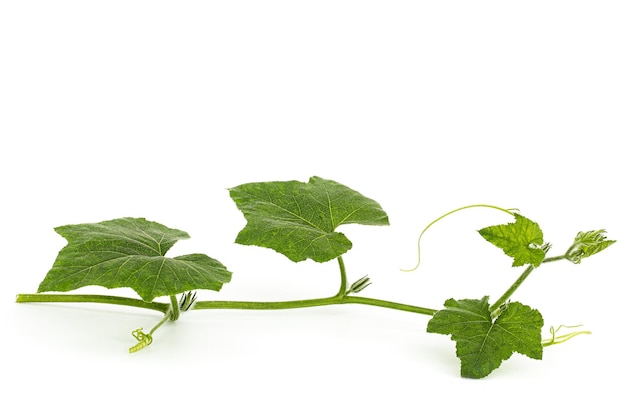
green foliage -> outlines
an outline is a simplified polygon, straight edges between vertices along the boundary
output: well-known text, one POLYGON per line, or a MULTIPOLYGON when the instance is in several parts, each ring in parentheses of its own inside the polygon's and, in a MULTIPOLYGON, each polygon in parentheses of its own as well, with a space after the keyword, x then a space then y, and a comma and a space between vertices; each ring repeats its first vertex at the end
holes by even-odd
POLYGON ((218 261, 200 253, 168 258, 164 255, 178 240, 190 238, 187 233, 139 218, 124 218, 95 223, 62 226, 54 229, 69 242, 59 253, 52 267, 39 286, 38 294, 19 294, 17 302, 97 302, 148 308, 164 313, 164 317, 146 334, 141 327, 131 333, 137 343, 128 350, 136 353, 152 344, 154 332, 164 323, 177 320, 182 312, 197 309, 285 309, 342 304, 363 304, 432 316, 427 325, 427 332, 449 335, 455 343, 463 377, 482 378, 488 375, 516 352, 534 359, 542 359, 543 347, 562 343, 578 335, 591 333, 583 330, 556 335, 564 326, 551 330, 552 338, 541 341, 543 318, 538 311, 518 302, 510 302, 510 297, 541 263, 566 259, 575 263, 604 250, 616 241, 607 240, 604 229, 578 233, 572 245, 563 255, 545 258, 550 245, 544 243, 542 230, 536 223, 509 209, 481 204, 466 206, 450 211, 427 225, 418 238, 418 266, 419 262, 419 243, 424 232, 435 223, 458 211, 478 207, 500 210, 514 216, 515 222, 481 229, 478 233, 513 259, 513 266, 528 265, 514 283, 490 306, 488 296, 478 299, 448 299, 440 310, 355 295, 372 284, 367 275, 349 285, 342 255, 353 245, 337 228, 343 224, 389 225, 388 217, 377 202, 339 183, 313 176, 308 183, 293 181, 248 183, 230 189, 230 196, 248 221, 236 238, 235 243, 270 248, 296 262, 310 259, 322 263, 338 257, 340 274, 339 290, 334 296, 290 301, 196 301, 196 289, 218 290, 231 279, 231 273, 218 261), (77 294, 69 295, 48 293, 70 291, 87 285, 96 285, 111 288, 127 287, 136 291, 142 299, 96 295, 77 294), (169 304, 153 301, 158 296, 169 296, 169 304))
POLYGON ((513 258, 513 266, 521 266, 527 264, 537 267, 541 264, 545 256, 545 252, 540 247, 543 243, 543 233, 538 224, 517 213, 513 213, 516 222, 500 225, 487 227, 479 230, 480 235, 491 243, 500 248, 509 256, 513 258))
POLYGON ((219 291, 224 283, 230 281, 231 273, 220 262, 202 254, 191 254, 168 259, 164 255, 178 240, 190 238, 186 232, 168 228, 160 224, 140 218, 122 218, 98 223, 70 225, 58 227, 54 229, 69 242, 59 253, 52 267, 40 285, 37 292, 58 291, 70 291, 84 286, 95 285, 111 288, 129 287, 136 291, 143 300, 150 301, 159 296, 174 295, 194 289, 206 289, 219 291))
POLYGON ((578 233, 572 245, 566 253, 566 257, 571 261, 576 264, 580 263, 583 258, 586 258, 598 253, 616 242, 613 240, 606 240, 605 229, 591 231, 578 233))
POLYGON ((472 378, 483 378, 499 367, 503 361, 509 358, 514 351, 535 359, 542 359, 542 348, 541 329, 543 325, 542 315, 538 311, 520 303, 514 302, 503 305, 497 318, 493 319, 489 309, 488 296, 478 300, 459 300, 449 299, 444 303, 445 309, 438 311, 428 323, 427 332, 451 335, 451 339, 455 341, 457 357, 461 360, 461 376, 472 378))
POLYGON ((308 183, 295 181, 248 183, 230 189, 230 195, 247 220, 246 226, 241 230, 236 239, 236 243, 271 248, 295 262, 311 259, 317 262, 326 262, 343 254, 351 248, 352 244, 345 235, 335 230, 342 224, 389 225, 388 217, 378 203, 339 183, 317 177, 311 177, 308 183))

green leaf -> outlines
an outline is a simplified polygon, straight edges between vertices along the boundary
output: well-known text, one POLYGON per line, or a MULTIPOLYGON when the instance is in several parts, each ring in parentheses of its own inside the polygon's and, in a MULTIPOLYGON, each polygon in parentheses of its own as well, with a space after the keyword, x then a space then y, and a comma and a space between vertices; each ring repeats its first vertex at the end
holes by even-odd
POLYGON ((95 285, 111 288, 129 287, 136 291, 142 299, 149 302, 159 296, 173 295, 196 289, 220 290, 223 284, 230 280, 232 274, 220 262, 202 254, 192 254, 169 258, 163 256, 178 240, 190 238, 186 232, 168 228, 160 224, 140 218, 122 218, 98 223, 58 226, 55 230, 69 242, 59 253, 52 267, 40 285, 37 292, 56 291, 70 291, 84 286, 95 285))
POLYGON ((606 235, 605 237, 606 230, 602 229, 601 230, 597 230, 585 232, 579 232, 570 248, 567 252, 566 257, 571 261, 576 264, 580 263, 583 258, 589 257, 600 252, 616 242, 613 240, 606 240, 606 235))
POLYGON ((352 243, 341 233, 335 231, 339 225, 355 223, 366 225, 389 225, 388 217, 378 203, 339 183, 317 177, 311 177, 308 183, 293 181, 248 183, 230 189, 230 195, 247 220, 246 226, 241 230, 236 239, 236 243, 270 248, 286 256, 294 262, 310 259, 319 262, 325 262, 340 256, 351 248, 352 243))
POLYGON ((479 230, 480 235, 491 243, 500 248, 509 256, 513 258, 513 266, 521 266, 526 264, 530 264, 538 267, 545 257, 545 253, 540 246, 543 244, 543 233, 538 224, 514 212, 515 222, 502 225, 487 227, 479 230))
POLYGON ((443 304, 446 308, 437 312, 428 323, 427 332, 442 334, 449 334, 456 343, 456 353, 461 362, 461 376, 472 378, 483 378, 499 367, 503 361, 511 357, 513 352, 518 352, 534 359, 542 359, 541 329, 543 325, 543 319, 540 312, 518 302, 509 303, 502 306, 500 315, 494 320, 489 310, 488 297, 484 297, 479 300, 468 299, 460 300, 449 299, 443 304))

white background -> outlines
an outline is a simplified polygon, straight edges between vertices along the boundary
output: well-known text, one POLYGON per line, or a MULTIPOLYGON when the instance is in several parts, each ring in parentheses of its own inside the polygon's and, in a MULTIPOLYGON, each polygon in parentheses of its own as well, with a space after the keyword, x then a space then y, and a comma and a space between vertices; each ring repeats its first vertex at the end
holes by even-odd
MULTIPOLYGON (((449 415, 460 410, 472 415, 524 415, 530 412, 611 415, 622 408, 620 378, 624 374, 622 300, 625 223, 623 200, 626 76, 626 11, 621 1, 455 2, 319 1, 105 1, 3 1, 0 7, 0 177, 2 181, 1 378, 0 407, 17 415, 35 415, 53 409, 66 415, 276 415, 449 415), (422 267, 412 274, 399 271, 415 264, 417 235, 434 218, 459 206, 480 203, 516 208, 541 225, 555 255, 562 253, 579 230, 606 228, 617 245, 577 266, 564 262, 541 266, 512 298, 540 309, 548 326, 580 323, 594 333, 545 350, 542 362, 515 355, 485 380, 463 380, 450 338, 424 332, 429 317, 356 305, 273 312, 243 311, 194 311, 159 329, 150 348, 130 356, 131 330, 152 327, 161 317, 152 311, 99 305, 15 304, 15 294, 35 292, 65 241, 52 230, 63 224, 94 222, 126 216, 144 217, 189 232, 192 239, 179 242, 169 254, 205 253, 222 261, 235 275, 220 293, 201 292, 200 299, 277 300, 326 296, 336 293, 339 277, 337 264, 294 263, 270 250, 233 244, 245 222, 226 189, 249 181, 306 180, 313 175, 336 180, 378 201, 390 216, 390 227, 349 226, 342 229, 355 245, 344 257, 351 282, 368 273, 374 282, 362 295, 439 309, 446 298, 498 297, 521 271, 511 269, 509 260, 474 231, 510 220, 501 212, 479 209, 461 212, 430 229, 424 237, 422 267)), ((130 294, 96 287, 83 290, 91 293, 130 294)))

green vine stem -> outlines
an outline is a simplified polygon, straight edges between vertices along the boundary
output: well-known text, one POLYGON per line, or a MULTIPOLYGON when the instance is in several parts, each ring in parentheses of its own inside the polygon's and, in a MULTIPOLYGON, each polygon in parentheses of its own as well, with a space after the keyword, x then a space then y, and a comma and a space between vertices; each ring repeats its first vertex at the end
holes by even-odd
POLYGON ((16 303, 41 302, 86 303, 95 303, 121 305, 149 309, 161 312, 166 313, 170 307, 170 303, 152 302, 148 302, 138 299, 126 297, 105 295, 71 294, 18 294, 16 298, 16 303))
MULTIPOLYGON (((533 265, 529 265, 523 272, 515 282, 510 286, 500 298, 489 307, 489 311, 491 312, 493 318, 497 317, 500 312, 500 308, 509 300, 512 295, 522 284, 526 280, 530 273, 537 268, 533 265)), ((558 256, 553 258, 544 258, 541 263, 552 262, 557 260, 566 259, 562 256, 558 256)), ((549 244, 544 244, 541 248, 546 254, 552 246, 549 244)))
MULTIPOLYGON (((16 303, 41 302, 85 302, 121 305, 150 309, 164 313, 163 319, 153 327, 151 331, 147 334, 140 328, 132 332, 138 343, 129 349, 130 353, 138 351, 152 343, 152 334, 168 320, 175 321, 180 317, 181 307, 186 311, 190 308, 196 310, 221 309, 256 310, 281 310, 343 304, 361 304, 433 316, 439 310, 384 300, 350 295, 359 291, 369 285, 369 278, 366 276, 355 282, 349 291, 345 265, 341 256, 337 257, 340 273, 340 285, 337 295, 330 297, 284 301, 229 301, 215 300, 194 302, 195 294, 185 294, 179 303, 175 295, 169 296, 170 303, 154 302, 148 302, 138 299, 126 297, 103 295, 71 294, 17 294, 16 303)), ((528 277, 536 267, 530 264, 519 277, 490 308, 493 318, 497 317, 501 308, 528 277)), ((564 326, 560 326, 556 331, 551 327, 552 338, 542 341, 543 346, 548 346, 564 342, 578 335, 591 333, 586 331, 578 331, 559 336, 555 334, 564 326)), ((463 207, 449 212, 430 223, 424 231, 433 224, 444 217, 460 210, 475 207, 485 207, 494 208, 512 214, 510 210, 488 205, 473 205, 463 207)), ((541 263, 547 263, 565 259, 572 260, 571 247, 564 255, 546 258, 541 263)), ((548 252, 550 245, 546 244, 542 248, 544 252, 548 252)))
MULTIPOLYGON (((347 277, 345 265, 340 255, 338 259, 340 274, 340 287, 338 293, 332 297, 286 301, 222 301, 218 300, 206 301, 196 301, 191 308, 195 310, 210 309, 236 309, 259 310, 279 310, 341 304, 362 304, 433 316, 438 310, 372 298, 360 297, 348 295, 347 286, 347 277)), ((166 313, 166 318, 173 321, 177 320, 180 314, 180 308, 176 296, 170 296, 171 304, 153 302, 149 303, 141 300, 123 297, 89 295, 33 294, 21 294, 17 296, 17 303, 26 302, 89 302, 108 303, 148 308, 166 313)), ((161 323, 147 335, 138 329, 135 336, 139 342, 145 346, 151 343, 151 334, 163 323, 161 323)))
MULTIPOLYGON (((279 310, 343 304, 361 304, 404 311, 432 316, 439 310, 373 298, 361 297, 349 295, 347 288, 347 279, 345 265, 340 255, 338 259, 341 281, 337 295, 330 297, 285 301, 224 301, 220 300, 196 301, 191 308, 195 310, 212 309, 267 310, 279 310)), ((105 295, 65 294, 18 294, 16 299, 17 303, 40 302, 82 302, 101 303, 130 306, 155 310, 166 314, 165 321, 178 319, 180 312, 179 304, 175 296, 170 296, 171 303, 151 302, 125 297, 105 295)), ((521 285, 535 268, 533 265, 527 267, 520 276, 490 308, 492 315, 497 316, 499 309, 521 285)), ((542 263, 547 263, 569 258, 565 255, 545 258, 542 263)), ((464 207, 490 207, 495 208, 494 206, 477 205, 464 207)), ((153 331, 162 324, 161 322, 153 331)), ((462 208, 448 213, 461 210, 462 208)))
POLYGON ((517 290, 535 268, 534 266, 530 265, 524 271, 520 276, 505 292, 500 298, 489 307, 490 312, 492 313, 492 317, 497 317, 499 314, 500 307, 508 301, 513 293, 517 290))
POLYGON ((438 310, 378 299, 352 296, 338 296, 333 297, 310 299, 287 301, 222 301, 218 300, 206 301, 199 301, 194 304, 193 310, 212 309, 229 309, 252 310, 274 310, 291 309, 321 306, 343 304, 362 304, 433 316, 438 310))
MULTIPOLYGON (((198 301, 193 304, 192 310, 213 309, 269 310, 293 309, 319 306, 343 304, 363 304, 433 316, 438 310, 378 299, 345 295, 337 295, 332 297, 286 301, 224 301, 218 300, 198 301)), ((76 294, 69 295, 63 294, 19 294, 16 299, 17 303, 40 302, 83 302, 104 303, 145 308, 167 313, 172 309, 170 304, 166 303, 153 302, 149 303, 138 299, 124 297, 76 294)), ((172 319, 172 313, 167 318, 172 319)))
POLYGON ((346 296, 341 300, 341 304, 361 304, 375 306, 420 314, 432 316, 439 310, 412 305, 371 298, 352 296, 346 296))
MULTIPOLYGON (((489 309, 494 318, 498 316, 502 305, 508 301, 511 296, 521 285, 536 267, 532 265, 529 265, 520 276, 506 291, 498 300, 491 305, 489 309)), ((576 251, 582 243, 579 242, 574 242, 563 255, 551 257, 546 257, 541 263, 541 264, 554 262, 562 260, 568 260, 574 263, 579 263, 581 258, 581 254, 576 254, 576 251)), ((547 254, 550 248, 550 244, 544 244, 541 249, 547 254)), ((570 337, 563 336, 565 340, 582 333, 576 332, 570 337)), ((602 233, 605 231, 601 230, 596 233, 602 233)), ((561 342, 554 342, 549 344, 562 343, 561 342)), ((612 243, 607 242, 607 246, 612 243)), ((566 326, 560 326, 559 329, 562 327, 568 327, 566 326)))

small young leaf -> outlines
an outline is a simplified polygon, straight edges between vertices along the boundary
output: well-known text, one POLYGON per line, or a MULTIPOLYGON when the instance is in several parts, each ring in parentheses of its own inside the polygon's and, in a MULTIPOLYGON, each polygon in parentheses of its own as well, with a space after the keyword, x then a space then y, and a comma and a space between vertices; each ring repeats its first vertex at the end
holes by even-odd
POLYGON ((578 233, 573 243, 569 249, 566 256, 569 260, 576 264, 580 263, 583 258, 589 257, 600 252, 616 242, 613 240, 607 240, 605 235, 606 231, 605 229, 591 231, 578 233))
POLYGON ((295 262, 311 259, 317 262, 326 262, 341 255, 351 248, 352 244, 343 234, 335 231, 341 224, 389 225, 388 217, 378 203, 339 183, 317 177, 311 177, 308 183, 295 181, 248 183, 230 189, 230 195, 247 220, 246 226, 241 230, 236 239, 236 243, 271 248, 295 262))
POLYGON ((142 299, 149 302, 158 296, 173 295, 196 289, 220 290, 223 284, 230 280, 232 274, 219 261, 202 254, 192 254, 169 258, 163 256, 178 240, 190 238, 186 232, 168 228, 160 224, 140 218, 121 218, 97 223, 61 226, 54 229, 69 242, 59 253, 52 267, 40 285, 37 292, 56 291, 68 291, 90 285, 97 285, 109 288, 129 287, 136 291, 142 299))
POLYGON ((542 359, 542 348, 541 329, 543 325, 543 319, 540 312, 518 302, 509 303, 504 305, 499 316, 494 321, 489 310, 488 296, 478 300, 466 299, 457 301, 453 299, 447 300, 444 305, 445 309, 438 311, 428 323, 427 332, 451 335, 451 339, 455 341, 457 357, 461 360, 461 376, 472 378, 483 378, 499 367, 503 361, 509 358, 514 351, 535 359, 542 359))
POLYGON ((514 212, 515 222, 502 225, 487 227, 479 230, 480 235, 491 243, 500 248, 509 256, 513 258, 513 266, 521 266, 526 264, 530 264, 538 267, 545 257, 545 252, 540 247, 543 243, 543 233, 538 224, 514 212))

